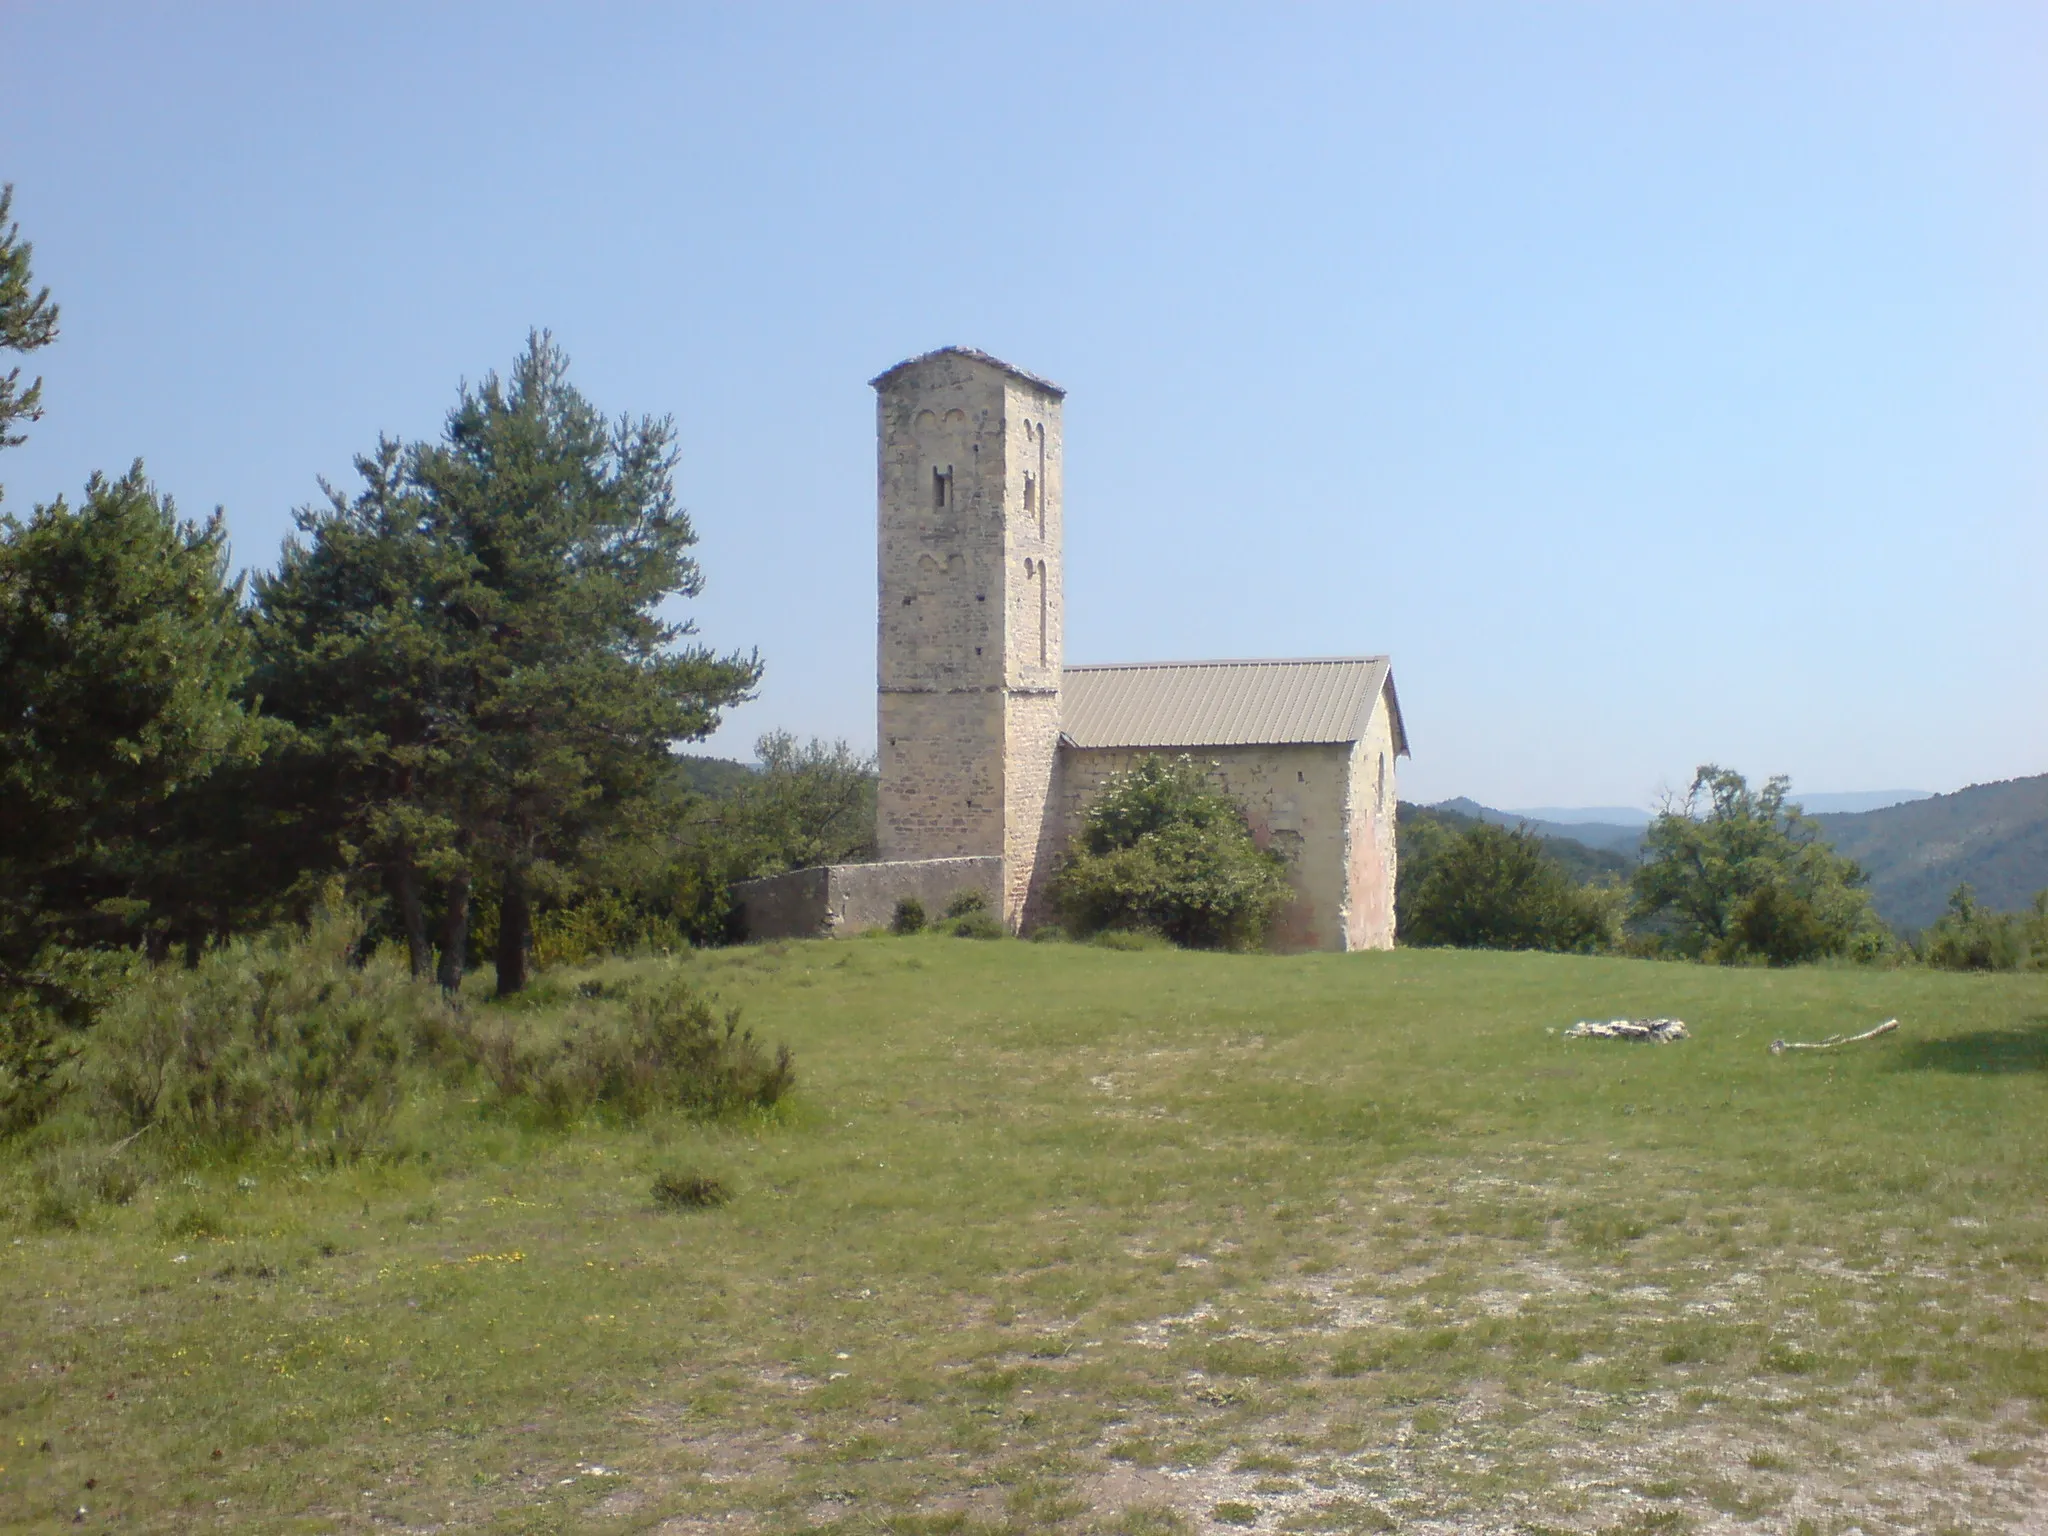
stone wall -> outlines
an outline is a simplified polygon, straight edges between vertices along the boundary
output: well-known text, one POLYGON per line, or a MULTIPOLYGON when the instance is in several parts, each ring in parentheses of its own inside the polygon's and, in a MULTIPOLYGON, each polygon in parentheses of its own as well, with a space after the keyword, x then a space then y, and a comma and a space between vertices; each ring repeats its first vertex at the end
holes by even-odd
POLYGON ((1004 864, 1007 878, 1003 894, 1003 920, 1014 932, 1036 916, 1036 897, 1050 868, 1049 855, 1059 846, 1048 839, 1049 809, 1059 757, 1060 695, 1056 693, 1011 693, 1006 703, 1004 864))
POLYGON ((969 857, 828 866, 799 870, 734 886, 747 938, 754 940, 843 936, 890 924, 899 901, 915 897, 935 919, 954 898, 969 890, 979 890, 994 904, 1003 886, 1002 860, 992 857, 969 857))
POLYGON ((1365 734, 1352 746, 1344 818, 1346 893, 1343 917, 1346 949, 1391 949, 1395 943, 1396 833, 1396 750, 1386 698, 1383 693, 1365 734))
MULTIPOLYGON (((1349 743, 1210 747, 1186 754, 1204 766, 1211 781, 1243 809, 1255 842, 1285 854, 1295 898, 1278 916, 1270 939, 1276 949, 1346 949, 1347 846, 1345 827, 1352 769, 1349 743)), ((1064 849, 1112 774, 1124 770, 1149 753, 1140 749, 1066 749, 1061 750, 1057 801, 1058 847, 1064 849)))
POLYGON ((1008 926, 1021 923, 1033 884, 1057 751, 1062 643, 1060 392, 976 354, 942 350, 891 370, 877 379, 879 588, 878 663, 878 852, 885 861, 997 855, 1013 877, 993 895, 1008 926))
POLYGON ((885 860, 999 855, 1004 847, 1004 710, 999 693, 883 692, 879 700, 879 762, 877 852, 885 860))

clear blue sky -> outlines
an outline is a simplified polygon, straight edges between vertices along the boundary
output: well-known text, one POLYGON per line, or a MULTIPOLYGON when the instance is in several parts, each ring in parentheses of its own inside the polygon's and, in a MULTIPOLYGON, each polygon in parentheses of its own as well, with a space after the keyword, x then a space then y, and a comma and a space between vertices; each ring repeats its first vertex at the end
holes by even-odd
POLYGON ((740 756, 766 727, 873 742, 873 373, 946 343, 977 345, 1066 384, 1070 661, 1391 652, 1416 750, 1402 793, 1504 804, 1643 804, 1708 759, 1817 790, 1935 788, 2048 770, 2048 12, 2039 3, 1204 6, 103 6, 0 5, 0 171, 65 319, 60 344, 38 356, 49 415, 0 468, 15 513, 139 456, 190 513, 225 505, 242 565, 269 564, 295 507, 378 436, 434 433, 461 380, 508 364, 532 324, 553 328, 600 407, 675 415, 709 588, 694 613, 713 644, 761 647, 768 681, 711 746, 740 756))

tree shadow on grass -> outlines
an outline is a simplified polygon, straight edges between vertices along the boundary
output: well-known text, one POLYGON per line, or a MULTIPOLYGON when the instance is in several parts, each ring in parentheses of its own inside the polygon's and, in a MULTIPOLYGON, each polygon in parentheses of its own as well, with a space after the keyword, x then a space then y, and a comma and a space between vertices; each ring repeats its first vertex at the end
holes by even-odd
POLYGON ((2048 1019, 2038 1019, 2016 1028, 1974 1031, 1942 1039, 1915 1042, 1901 1053, 1898 1070, 1931 1070, 1964 1073, 1998 1073, 2048 1072, 2048 1019))

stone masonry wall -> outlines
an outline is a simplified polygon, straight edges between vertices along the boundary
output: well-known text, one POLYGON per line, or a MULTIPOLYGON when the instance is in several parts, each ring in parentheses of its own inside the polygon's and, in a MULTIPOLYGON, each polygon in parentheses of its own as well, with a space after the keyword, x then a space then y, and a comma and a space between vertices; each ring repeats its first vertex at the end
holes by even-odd
POLYGON ((1396 841, 1395 837, 1396 757, 1389 712, 1383 692, 1365 734, 1355 743, 1350 758, 1344 819, 1346 891, 1343 917, 1346 949, 1392 949, 1395 939, 1396 841))
POLYGON ((1023 927, 1032 912, 1034 892, 1042 885, 1041 858, 1059 749, 1061 672, 1063 667, 1062 472, 1063 446, 1060 401, 1014 376, 1006 384, 1005 411, 1009 429, 1004 524, 1008 579, 1006 590, 1004 792, 1005 922, 1014 929, 1023 927))
POLYGON ((1054 818, 1049 812, 1059 758, 1060 696, 1056 693, 1012 694, 1006 704, 1004 884, 1003 916, 1013 931, 1038 920, 1037 902, 1057 846, 1046 834, 1054 818))
POLYGON ((978 889, 994 903, 1001 884, 1002 861, 992 857, 887 862, 810 868, 739 884, 733 888, 749 940, 845 936, 890 924, 899 901, 915 897, 935 919, 956 896, 978 889))
MULTIPOLYGON (((1211 781, 1242 808, 1256 843, 1284 853, 1296 899, 1278 915, 1270 941, 1277 949, 1347 949, 1347 849, 1345 825, 1352 767, 1348 744, 1217 746, 1187 753, 1205 767, 1211 781)), ((1061 750, 1055 816, 1059 829, 1057 848, 1065 849, 1111 774, 1126 769, 1148 753, 1132 749, 1066 749, 1061 750)))
POLYGON ((878 854, 882 859, 935 858, 1001 854, 1004 844, 1003 750, 1005 722, 999 693, 882 693, 879 702, 878 854))
POLYGON ((1056 751, 1063 601, 1060 558, 1060 395, 983 358, 940 351, 878 380, 879 708, 878 852, 883 860, 995 855, 1013 872, 1000 891, 1005 922, 1019 924, 1032 882, 1056 751))
POLYGON ((880 762, 877 850, 883 860, 1000 854, 1004 577, 1001 505, 1005 432, 1002 377, 968 359, 942 356, 887 377, 878 387, 878 715, 880 762))

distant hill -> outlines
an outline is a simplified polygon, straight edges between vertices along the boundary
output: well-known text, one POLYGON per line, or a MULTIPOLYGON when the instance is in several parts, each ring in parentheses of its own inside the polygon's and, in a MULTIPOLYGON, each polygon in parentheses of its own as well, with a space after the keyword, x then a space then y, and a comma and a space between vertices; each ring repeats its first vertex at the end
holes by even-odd
MULTIPOLYGON (((1933 922, 1946 908, 1949 895, 1959 883, 1970 882, 1981 902, 1997 910, 2019 910, 2048 885, 2048 775, 1970 787, 1949 795, 1928 795, 1915 791, 1883 791, 1795 796, 1836 850, 1856 860, 1869 876, 1873 904, 1882 918, 1900 932, 1913 933, 1933 922), (1884 808, 1821 812, 1818 807, 1871 802, 1882 801, 1884 808)), ((1460 796, 1423 809, 1453 823, 1480 820, 1505 826, 1528 825, 1581 881, 1608 871, 1624 875, 1633 868, 1646 825, 1543 819, 1532 813, 1504 812, 1460 796)), ((1576 816, 1597 813, 1557 808, 1555 815, 1576 816)), ((1615 808, 1609 814, 1632 816, 1638 814, 1615 808)))
POLYGON ((1859 814, 1819 814, 1813 818, 1838 851, 1857 860, 1869 876, 1874 905, 1887 922, 1906 932, 1923 928, 1940 915, 1954 886, 1968 881, 1984 905, 2016 911, 2048 884, 2048 774, 1982 785, 1859 814))
POLYGON ((1933 798, 1933 792, 1921 790, 1893 790, 1802 794, 1795 790, 1790 798, 1810 814, 1859 813, 1883 809, 1905 803, 1933 798))
MULTIPOLYGON (((1541 837, 1574 842, 1623 855, 1631 862, 1641 844, 1648 820, 1647 814, 1634 824, 1609 823, 1593 821, 1569 822, 1542 819, 1519 813, 1507 812, 1482 805, 1465 797, 1458 797, 1437 804, 1429 809, 1510 827, 1526 824, 1541 837)), ((1623 816, 1640 814, 1622 811, 1623 816)))
POLYGON ((715 797, 726 795, 754 777, 756 772, 752 766, 737 761, 713 757, 678 754, 674 761, 681 778, 691 789, 715 797))
MULTIPOLYGON (((1502 811, 1481 807, 1486 820, 1522 821, 1534 827, 1552 826, 1569 829, 1564 835, 1578 836, 1603 846, 1632 847, 1621 835, 1627 828, 1646 829, 1656 814, 1640 807, 1535 807, 1502 811)), ((1794 793, 1793 797, 1809 814, 1866 812, 1933 797, 1930 790, 1895 789, 1866 791, 1794 793)), ((1461 811, 1475 803, 1461 799, 1444 803, 1461 811)))
MULTIPOLYGON (((1620 826, 1647 826, 1652 818, 1652 812, 1634 807, 1540 807, 1536 808, 1511 808, 1501 814, 1522 818, 1532 822, 1550 822, 1564 825, 1597 824, 1620 826)), ((1846 809, 1862 809, 1870 807, 1842 807, 1846 809)))
MULTIPOLYGON (((1529 822, 1541 838, 1545 852, 1562 864, 1575 881, 1584 884, 1603 877, 1625 880, 1634 867, 1634 856, 1608 848, 1594 847, 1571 836, 1554 835, 1529 822)), ((1459 830, 1479 820, 1512 827, 1523 824, 1521 820, 1461 798, 1426 808, 1402 801, 1396 808, 1399 823, 1411 823, 1418 818, 1431 818, 1459 830), (1483 815, 1461 809, 1469 805, 1483 815)))

